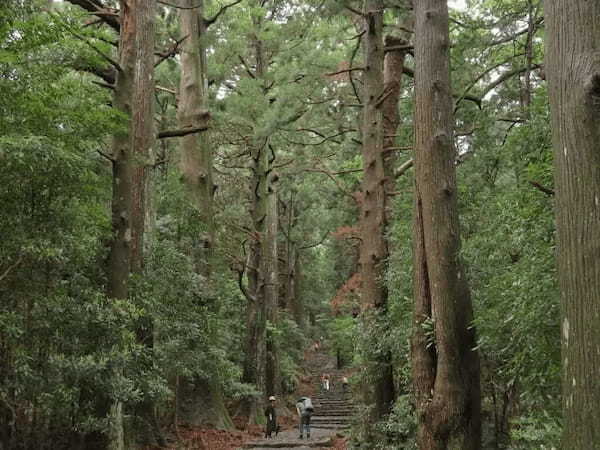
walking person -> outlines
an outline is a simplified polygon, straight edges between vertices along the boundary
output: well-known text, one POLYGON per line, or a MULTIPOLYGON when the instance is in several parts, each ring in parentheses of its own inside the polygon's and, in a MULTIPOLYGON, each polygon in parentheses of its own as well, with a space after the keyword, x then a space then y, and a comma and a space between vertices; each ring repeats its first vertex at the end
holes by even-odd
POLYGON ((311 399, 308 397, 301 397, 296 404, 296 409, 299 416, 299 439, 304 439, 302 438, 305 431, 308 439, 310 438, 310 419, 314 411, 311 399))
POLYGON ((265 415, 267 420, 265 432, 265 438, 271 438, 274 432, 277 436, 278 430, 277 419, 275 406, 276 398, 275 396, 269 396, 269 404, 265 410, 265 415))
POLYGON ((322 377, 322 384, 323 390, 328 392, 330 389, 330 379, 328 374, 324 374, 322 377))
POLYGON ((342 388, 344 393, 348 392, 349 388, 349 382, 347 377, 345 376, 343 376, 342 381, 342 388))

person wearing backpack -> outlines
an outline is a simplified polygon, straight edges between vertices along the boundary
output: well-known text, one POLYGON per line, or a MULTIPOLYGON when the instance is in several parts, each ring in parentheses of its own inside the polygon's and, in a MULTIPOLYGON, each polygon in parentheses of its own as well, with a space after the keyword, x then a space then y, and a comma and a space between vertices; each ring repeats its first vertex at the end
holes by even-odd
POLYGON ((314 411, 311 399, 308 397, 302 397, 296 402, 296 407, 300 420, 299 425, 300 439, 303 439, 303 432, 306 431, 307 439, 311 438, 310 437, 310 419, 314 411))

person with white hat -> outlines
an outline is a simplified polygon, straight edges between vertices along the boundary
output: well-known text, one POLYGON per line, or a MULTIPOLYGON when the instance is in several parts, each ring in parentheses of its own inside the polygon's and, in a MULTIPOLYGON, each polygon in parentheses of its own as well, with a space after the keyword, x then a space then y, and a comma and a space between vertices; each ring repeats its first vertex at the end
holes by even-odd
POLYGON ((278 430, 275 404, 276 400, 276 396, 269 396, 269 405, 265 410, 265 415, 267 420, 265 432, 265 438, 271 438, 274 432, 277 436, 278 430))

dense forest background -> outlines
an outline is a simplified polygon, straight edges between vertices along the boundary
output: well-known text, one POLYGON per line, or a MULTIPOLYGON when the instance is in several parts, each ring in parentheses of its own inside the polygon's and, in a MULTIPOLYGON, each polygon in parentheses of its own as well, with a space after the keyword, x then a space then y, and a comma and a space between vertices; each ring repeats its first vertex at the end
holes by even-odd
MULTIPOLYGON (((341 366, 353 368, 361 414, 352 430, 352 441, 361 448, 416 448, 421 410, 415 394, 411 346, 420 332, 427 351, 440 346, 442 332, 434 318, 414 319, 414 253, 415 181, 414 155, 419 52, 412 1, 215 0, 68 0, 4 0, 0 5, 0 393, 0 449, 129 448, 161 444, 179 423, 233 429, 233 417, 248 423, 261 422, 260 410, 268 394, 291 395, 298 386, 303 350, 322 335, 341 366), (385 106, 378 134, 372 133, 369 122, 385 106), (370 186, 384 186, 372 203, 370 186)), ((479 353, 482 448, 558 448, 563 430, 560 299, 556 266, 552 133, 544 58, 545 18, 541 0, 471 0, 450 5, 449 38, 455 190, 462 244, 460 254, 470 291, 476 342, 468 351, 479 353)))

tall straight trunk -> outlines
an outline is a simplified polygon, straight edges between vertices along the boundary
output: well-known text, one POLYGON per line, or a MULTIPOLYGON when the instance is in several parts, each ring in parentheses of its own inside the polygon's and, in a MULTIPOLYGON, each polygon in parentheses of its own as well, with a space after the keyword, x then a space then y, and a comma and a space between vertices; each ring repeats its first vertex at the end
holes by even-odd
MULTIPOLYGON (((385 278, 389 254, 387 241, 385 236, 386 224, 386 198, 384 160, 384 124, 382 104, 385 100, 383 72, 384 66, 383 17, 383 0, 367 0, 365 4, 365 13, 366 31, 363 40, 365 47, 365 63, 363 97, 363 121, 362 125, 363 143, 362 147, 363 169, 361 221, 361 242, 359 259, 362 282, 362 302, 366 305, 373 306, 377 315, 385 316, 388 295, 385 278)), ((374 395, 375 406, 373 420, 377 421, 390 412, 395 396, 390 353, 377 358, 373 361, 374 395)))
MULTIPOLYGON (((266 342, 265 275, 262 264, 266 226, 268 191, 268 153, 267 138, 256 139, 251 150, 252 156, 252 183, 251 187, 252 203, 252 219, 254 230, 254 239, 251 243, 247 264, 248 282, 248 289, 254 299, 248 303, 246 313, 246 336, 245 355, 242 380, 246 383, 253 384, 261 393, 265 386, 266 342)), ((251 423, 260 420, 258 398, 248 398, 245 403, 243 413, 247 414, 251 423)))
POLYGON ((438 449, 470 450, 481 448, 479 361, 476 345, 471 299, 459 256, 460 243, 453 135, 453 110, 450 81, 448 12, 446 0, 421 0, 415 3, 416 28, 415 33, 415 171, 414 292, 415 301, 412 350, 414 387, 418 420, 418 448, 433 450, 438 449))
MULTIPOLYGON (((200 127, 208 121, 207 98, 208 83, 207 78, 206 49, 206 26, 202 15, 203 9, 203 0, 184 0, 181 6, 188 9, 180 9, 181 32, 186 38, 182 44, 181 59, 181 72, 178 109, 178 119, 180 128, 200 127)), ((205 233, 202 237, 204 251, 202 256, 206 261, 204 271, 210 273, 210 260, 213 252, 215 228, 213 209, 213 177, 212 173, 213 157, 207 134, 201 132, 188 135, 181 138, 181 156, 180 165, 184 181, 194 206, 199 212, 205 227, 205 233)))
MULTIPOLYGON (((198 128, 204 125, 208 119, 207 106, 207 73, 205 41, 206 29, 203 17, 203 2, 199 0, 182 0, 180 14, 181 33, 186 37, 181 48, 181 70, 178 109, 177 113, 180 128, 198 128)), ((204 233, 199 238, 201 249, 199 256, 199 270, 210 283, 213 261, 215 230, 213 207, 212 153, 206 133, 200 132, 181 137, 181 148, 180 167, 185 185, 194 208, 199 212, 204 226, 204 233)), ((225 429, 233 429, 233 424, 223 401, 219 380, 193 379, 180 379, 178 392, 178 417, 187 424, 196 425, 209 423, 218 428, 225 429)))
MULTIPOLYGON (((147 165, 155 137, 153 126, 153 97, 154 89, 153 72, 154 50, 154 23, 155 1, 129 0, 120 0, 121 21, 118 62, 121 69, 117 73, 113 101, 113 107, 130 118, 124 130, 113 137, 113 176, 112 221, 113 232, 108 261, 108 279, 107 294, 110 298, 123 299, 128 298, 128 279, 131 272, 140 272, 143 264, 143 242, 145 215, 145 193, 147 165)), ((114 401, 108 413, 109 419, 108 441, 107 447, 115 450, 124 448, 123 405, 118 401, 114 401)))
POLYGON ((133 83, 130 95, 131 112, 130 133, 130 149, 132 157, 132 193, 131 216, 131 255, 130 268, 133 273, 140 273, 143 267, 144 255, 144 243, 146 208, 146 190, 148 173, 156 138, 154 123, 154 57, 155 37, 154 33, 156 8, 155 0, 127 0, 122 22, 122 33, 126 34, 130 32, 134 47, 135 59, 133 69, 133 83))
POLYGON ((265 394, 268 396, 281 393, 277 345, 272 328, 277 322, 279 283, 277 234, 278 236, 278 202, 276 184, 272 182, 272 177, 268 177, 268 191, 265 231, 264 238, 262 242, 262 259, 261 264, 265 282, 265 317, 270 326, 267 330, 266 337, 265 394))
POLYGON ((528 25, 527 36, 525 46, 526 70, 524 74, 521 98, 521 104, 523 111, 523 115, 525 118, 529 118, 530 114, 529 110, 531 102, 531 75, 533 63, 533 43, 535 31, 535 21, 533 0, 527 0, 528 6, 528 25))
MULTIPOLYGON (((131 193, 130 216, 131 223, 130 272, 136 274, 142 274, 144 262, 144 246, 146 229, 147 193, 149 170, 156 139, 154 123, 154 65, 156 4, 154 0, 122 0, 121 5, 121 44, 131 52, 132 59, 124 62, 132 81, 127 102, 130 109, 129 136, 129 146, 131 169, 131 193)), ((136 417, 138 421, 136 428, 136 439, 141 442, 165 444, 154 411, 154 403, 151 398, 146 398, 136 407, 136 417)), ((143 316, 136 331, 138 342, 147 347, 153 347, 153 325, 150 318, 143 316)))
POLYGON ((596 1, 574 0, 546 0, 545 7, 547 30, 546 53, 554 147, 557 233, 558 239, 558 272, 562 310, 562 334, 564 435, 561 448, 576 450, 600 448, 600 331, 600 264, 598 238, 600 227, 600 153, 598 146, 600 139, 600 3, 596 1))
MULTIPOLYGON (((251 183, 252 207, 252 218, 255 238, 249 255, 248 284, 254 301, 249 302, 247 310, 247 336, 243 378, 245 382, 254 384, 262 395, 274 390, 278 379, 278 369, 276 349, 272 335, 267 336, 267 320, 275 321, 278 299, 277 202, 276 192, 270 175, 272 162, 275 158, 274 151, 269 144, 269 137, 260 134, 256 126, 251 150, 252 162, 252 179, 251 183)), ((267 94, 265 75, 268 66, 262 40, 255 36, 252 43, 256 64, 254 77, 262 86, 263 94, 267 94)), ((258 399, 253 399, 245 405, 250 414, 250 422, 256 421, 258 412, 258 399)), ((254 18, 254 27, 260 30, 262 23, 262 18, 254 18)))

